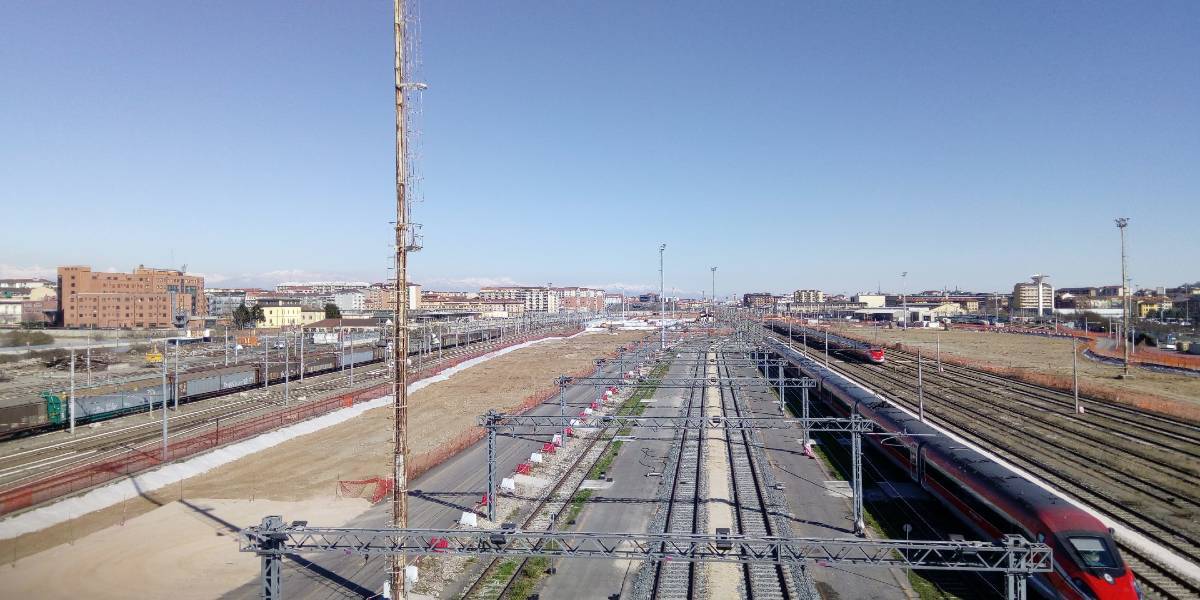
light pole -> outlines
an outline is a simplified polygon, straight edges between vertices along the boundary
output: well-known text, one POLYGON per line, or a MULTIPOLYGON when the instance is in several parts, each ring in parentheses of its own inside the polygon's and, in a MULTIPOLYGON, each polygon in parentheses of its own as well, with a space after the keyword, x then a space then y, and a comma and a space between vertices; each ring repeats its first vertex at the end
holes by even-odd
POLYGON ((715 287, 715 277, 718 267, 714 266, 710 268, 712 275, 712 293, 711 297, 713 317, 715 321, 716 306, 715 287))
POLYGON ((661 335, 661 349, 665 350, 666 345, 665 322, 666 311, 665 298, 665 284, 663 263, 666 244, 662 243, 659 248, 660 256, 660 313, 661 335))
POLYGON ((902 281, 902 307, 904 313, 903 316, 903 329, 907 329, 907 325, 909 316, 907 309, 906 295, 905 291, 906 287, 906 281, 907 271, 901 273, 902 281))
MULTIPOLYGON (((1119 230, 1121 243, 1121 274, 1120 291, 1122 295, 1122 302, 1123 324, 1122 329, 1124 338, 1128 337, 1129 325, 1129 291, 1127 288, 1126 259, 1125 230, 1129 222, 1129 218, 1121 217, 1114 220, 1119 230)), ((1123 371, 1122 377, 1125 378, 1129 377, 1129 346, 1128 339, 1124 339, 1123 343, 1124 347, 1123 371)))

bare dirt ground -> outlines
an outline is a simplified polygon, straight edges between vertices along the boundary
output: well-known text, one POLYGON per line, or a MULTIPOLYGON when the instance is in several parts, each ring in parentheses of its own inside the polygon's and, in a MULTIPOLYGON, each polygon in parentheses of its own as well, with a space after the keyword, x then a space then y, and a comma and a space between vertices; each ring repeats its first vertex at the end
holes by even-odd
MULTIPOLYGON (((913 348, 920 346, 924 355, 934 357, 936 341, 940 338, 942 353, 970 360, 986 362, 997 366, 1026 370, 1070 379, 1072 372, 1071 341, 1066 339, 1003 333, 963 330, 879 329, 879 340, 883 343, 901 343, 913 348)), ((1079 367, 1081 388, 1087 384, 1109 388, 1118 394, 1148 394, 1200 406, 1200 377, 1160 373, 1136 368, 1132 379, 1116 379, 1122 368, 1099 363, 1080 356, 1079 367)), ((871 328, 841 326, 841 330, 848 335, 873 342, 875 334, 871 328)))
MULTIPOLYGON (((129 502, 85 515, 65 523, 0 543, 0 579, 7 584, 38 564, 68 565, 49 558, 64 544, 80 545, 91 539, 103 550, 72 557, 73 570, 90 573, 113 569, 123 574, 113 575, 115 582, 143 576, 145 563, 132 557, 159 555, 180 539, 176 536, 155 534, 155 529, 139 529, 137 535, 124 534, 138 515, 167 514, 173 522, 196 519, 198 513, 178 501, 200 497, 221 506, 241 506, 253 501, 252 517, 228 519, 238 527, 256 523, 271 502, 283 502, 285 507, 330 505, 331 510, 351 501, 336 498, 337 480, 386 476, 390 471, 391 409, 377 409, 338 425, 290 441, 129 502), (130 557, 110 565, 113 556, 130 557), (228 505, 218 500, 238 501, 228 505), (177 504, 169 513, 163 510, 177 504)), ((646 335, 642 332, 585 334, 568 340, 546 342, 489 360, 412 394, 409 427, 413 455, 422 453, 472 427, 477 416, 492 408, 503 410, 519 405, 530 394, 554 385, 555 377, 591 366, 593 359, 646 335)), ((65 585, 76 593, 91 593, 96 586, 90 578, 73 576, 53 582, 56 587, 30 587, 31 593, 15 597, 60 597, 70 595, 65 585)), ((227 537, 219 537, 209 528, 200 535, 225 541, 218 545, 193 548, 194 553, 209 552, 222 558, 205 557, 216 564, 232 560, 227 537)), ((211 597, 233 586, 216 576, 195 581, 196 596, 211 597)), ((166 597, 149 593, 127 593, 120 597, 166 597)), ((46 576, 41 570, 27 576, 46 576)))
POLYGON ((90 534, 72 544, 66 544, 0 568, 5 598, 57 598, 86 597, 95 600, 137 598, 212 598, 222 590, 231 589, 256 576, 260 560, 254 555, 237 551, 236 525, 255 521, 265 514, 304 516, 330 523, 343 524, 369 507, 369 502, 363 499, 320 500, 296 502, 194 499, 181 502, 172 502, 120 525, 90 534))

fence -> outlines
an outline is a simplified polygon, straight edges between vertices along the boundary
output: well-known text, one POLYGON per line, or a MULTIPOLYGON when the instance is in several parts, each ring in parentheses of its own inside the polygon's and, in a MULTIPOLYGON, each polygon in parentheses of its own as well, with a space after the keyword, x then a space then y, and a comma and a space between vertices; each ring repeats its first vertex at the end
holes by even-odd
MULTIPOLYGON (((391 384, 381 384, 243 420, 221 427, 219 418, 215 420, 211 431, 172 441, 168 448, 167 459, 163 460, 161 442, 156 441, 128 451, 120 456, 68 470, 28 484, 0 492, 0 516, 35 505, 213 449, 223 444, 238 441, 362 402, 388 395, 391 391, 391 384)), ((463 362, 497 350, 493 347, 456 357, 449 361, 418 371, 412 375, 412 380, 419 380, 439 373, 463 362)), ((569 329, 516 338, 504 346, 508 346, 553 336, 571 334, 579 329, 569 329)))

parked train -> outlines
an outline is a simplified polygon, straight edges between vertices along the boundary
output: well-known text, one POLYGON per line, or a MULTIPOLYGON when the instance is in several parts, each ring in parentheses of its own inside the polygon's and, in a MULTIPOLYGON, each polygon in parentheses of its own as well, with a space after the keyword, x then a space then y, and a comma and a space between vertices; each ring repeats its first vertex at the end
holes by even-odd
MULTIPOLYGON (((831 333, 828 336, 830 348, 864 361, 882 365, 885 361, 885 350, 880 346, 872 345, 831 333)), ((807 338, 815 343, 823 344, 826 334, 825 330, 817 330, 800 326, 792 326, 790 330, 794 339, 801 339, 802 333, 807 332, 807 338)), ((789 331, 788 325, 778 322, 772 322, 768 326, 776 332, 787 335, 789 331)))
POLYGON ((1088 512, 1016 474, 1008 468, 946 436, 906 412, 846 380, 812 360, 806 360, 790 348, 771 339, 771 348, 803 366, 805 374, 819 381, 818 389, 826 391, 835 410, 845 416, 855 410, 889 432, 917 434, 897 436, 885 444, 883 436, 866 436, 875 447, 980 534, 997 540, 1004 534, 1018 534, 1051 546, 1055 570, 1030 578, 1031 587, 1044 597, 1084 600, 1131 600, 1142 597, 1129 567, 1123 561, 1110 530, 1088 512))
MULTIPOLYGON (((179 404, 261 387, 266 378, 270 384, 282 383, 286 379, 298 380, 301 374, 299 360, 294 360, 285 367, 276 356, 265 371, 262 363, 251 360, 235 365, 198 368, 179 373, 177 382, 173 372, 167 372, 167 402, 174 402, 173 393, 178 395, 179 404)), ((75 405, 76 424, 85 424, 150 410, 151 406, 161 406, 163 393, 161 380, 150 377, 126 383, 99 386, 77 394, 75 405)), ((69 397, 63 390, 41 392, 37 401, 14 406, 0 407, 0 439, 64 428, 69 422, 69 397)), ((382 346, 358 347, 351 352, 323 351, 313 354, 305 353, 304 376, 309 377, 339 370, 345 365, 364 366, 383 361, 387 343, 382 346)), ((433 344, 424 346, 432 350, 453 348, 468 343, 468 334, 454 333, 443 336, 433 344)), ((498 338, 501 332, 499 327, 470 332, 470 343, 498 338)), ((421 350, 417 344, 412 344, 409 355, 415 355, 421 350)))

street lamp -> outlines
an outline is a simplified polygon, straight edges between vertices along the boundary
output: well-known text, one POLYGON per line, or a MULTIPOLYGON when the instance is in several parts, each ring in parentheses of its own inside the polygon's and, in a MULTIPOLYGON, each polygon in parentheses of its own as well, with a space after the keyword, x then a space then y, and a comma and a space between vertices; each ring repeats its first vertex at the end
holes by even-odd
POLYGON ((902 281, 902 305, 904 313, 903 318, 903 329, 907 329, 907 325, 909 316, 907 311, 906 292, 905 294, 906 285, 905 281, 907 275, 907 271, 901 273, 902 281))

